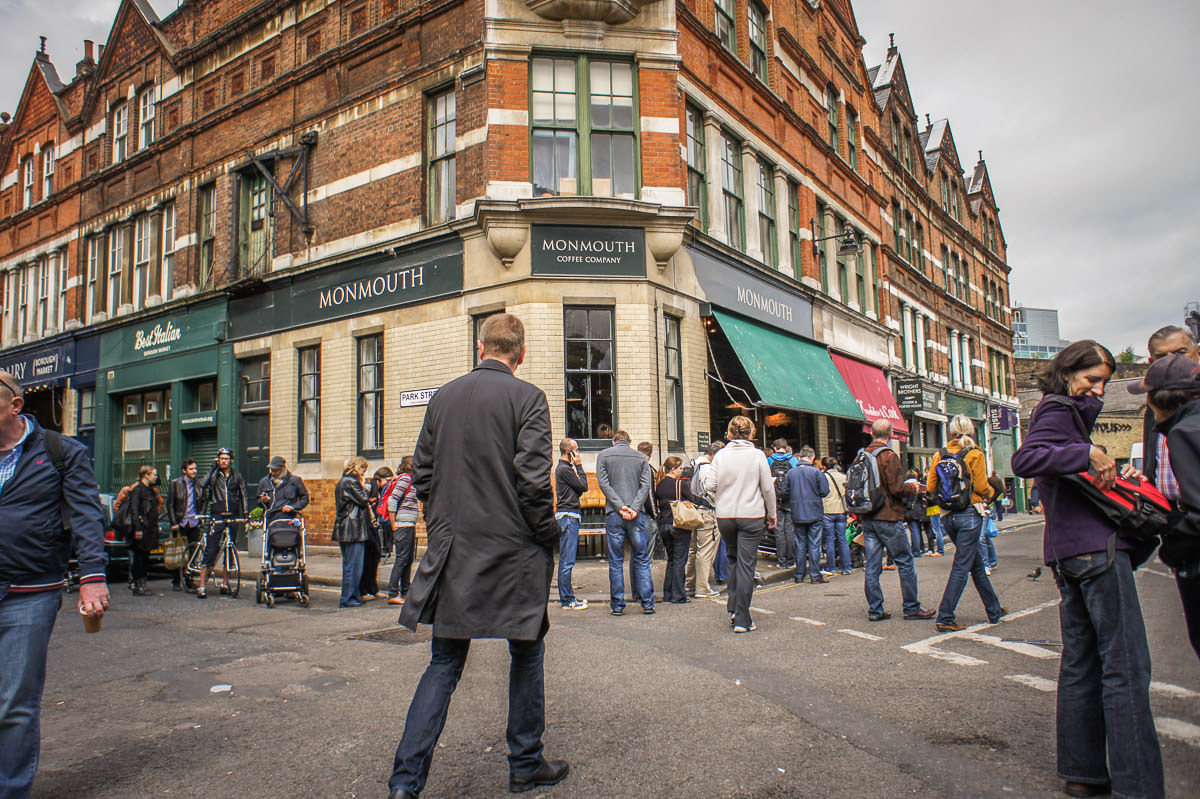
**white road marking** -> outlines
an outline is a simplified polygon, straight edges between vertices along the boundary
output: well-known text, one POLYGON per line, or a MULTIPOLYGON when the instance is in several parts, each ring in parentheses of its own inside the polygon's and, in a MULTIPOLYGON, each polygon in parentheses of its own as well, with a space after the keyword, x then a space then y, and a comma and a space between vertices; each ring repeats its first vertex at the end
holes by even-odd
POLYGON ((1151 691, 1174 697, 1187 699, 1192 698, 1200 698, 1200 693, 1180 686, 1156 681, 1152 681, 1150 684, 1151 691))
POLYGON ((866 640, 877 641, 884 640, 883 637, 848 628, 842 628, 837 631, 866 640))
POLYGON ((777 612, 772 610, 753 606, 749 606, 749 610, 760 613, 769 614, 773 614, 777 612))
POLYGON ((1054 692, 1057 688, 1057 684, 1055 680, 1048 679, 1032 675, 1024 674, 1017 674, 1015 675, 1006 675, 1005 679, 1022 684, 1040 691, 1047 692, 1054 692))
POLYGON ((789 618, 794 621, 800 622, 814 626, 825 626, 826 622, 816 620, 804 617, 794 616, 789 618))
MULTIPOLYGON (((921 654, 958 665, 975 666, 987 664, 986 660, 943 650, 934 645, 955 638, 964 638, 994 626, 987 623, 970 626, 963 631, 942 633, 902 647, 906 651, 916 654, 921 654)), ((1055 599, 1018 611, 1012 612, 1003 617, 1004 621, 1010 622, 1036 613, 1059 604, 1059 600, 1055 599)), ((1008 644, 1008 646, 1032 646, 1030 645, 1008 644)))
POLYGON ((1155 725, 1158 732, 1162 736, 1183 742, 1193 746, 1200 747, 1200 726, 1176 719, 1160 717, 1155 720, 1155 725))
POLYGON ((1025 643, 1006 641, 997 636, 963 632, 959 637, 987 644, 1011 651, 1042 659, 1056 659, 1060 658, 1060 653, 1038 646, 1025 643))

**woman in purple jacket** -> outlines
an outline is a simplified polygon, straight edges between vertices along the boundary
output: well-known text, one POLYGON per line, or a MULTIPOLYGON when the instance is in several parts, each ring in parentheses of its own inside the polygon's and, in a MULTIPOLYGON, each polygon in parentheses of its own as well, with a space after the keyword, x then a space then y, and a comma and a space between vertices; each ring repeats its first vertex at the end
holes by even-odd
POLYGON ((1034 477, 1045 509, 1044 560, 1053 570, 1061 596, 1060 619, 1063 649, 1059 675, 1056 713, 1058 776, 1065 781, 1064 791, 1073 798, 1113 794, 1147 799, 1165 796, 1162 760, 1149 700, 1150 657, 1133 571, 1147 553, 1131 553, 1132 547, 1119 537, 1111 551, 1112 527, 1077 488, 1058 477, 1093 470, 1110 485, 1115 477, 1115 462, 1089 440, 1102 406, 1105 387, 1116 367, 1112 354, 1100 344, 1087 340, 1073 343, 1040 369, 1038 382, 1044 396, 1031 415, 1029 433, 1011 463, 1017 476, 1034 477))

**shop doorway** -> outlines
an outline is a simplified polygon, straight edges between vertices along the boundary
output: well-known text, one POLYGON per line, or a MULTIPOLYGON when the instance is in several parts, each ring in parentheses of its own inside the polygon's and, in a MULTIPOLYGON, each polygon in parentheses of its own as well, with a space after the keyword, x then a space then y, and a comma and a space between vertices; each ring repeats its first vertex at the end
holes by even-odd
POLYGON ((44 429, 62 431, 63 421, 63 413, 64 389, 55 387, 44 387, 25 391, 23 412, 32 415, 44 429))
POLYGON ((248 486, 248 491, 252 492, 258 481, 268 473, 267 465, 270 458, 270 356, 239 361, 239 415, 238 438, 240 453, 240 471, 248 486))

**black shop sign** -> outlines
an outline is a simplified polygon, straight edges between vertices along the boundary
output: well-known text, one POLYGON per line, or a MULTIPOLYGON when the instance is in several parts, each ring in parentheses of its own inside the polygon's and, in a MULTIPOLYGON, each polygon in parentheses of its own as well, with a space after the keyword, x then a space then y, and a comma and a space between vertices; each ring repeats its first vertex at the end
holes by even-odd
POLYGON ((611 228, 601 227, 532 225, 531 272, 535 275, 582 276, 644 277, 646 273, 645 238, 644 230, 639 228, 611 228))

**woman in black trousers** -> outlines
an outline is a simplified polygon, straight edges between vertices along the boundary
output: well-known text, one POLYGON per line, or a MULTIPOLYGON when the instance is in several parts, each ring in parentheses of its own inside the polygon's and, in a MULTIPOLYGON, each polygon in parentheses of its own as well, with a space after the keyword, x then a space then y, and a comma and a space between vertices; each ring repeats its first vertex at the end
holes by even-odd
POLYGON ((131 508, 130 555, 130 575, 132 583, 132 593, 141 596, 153 595, 147 585, 148 563, 150 552, 157 548, 159 541, 159 528, 158 524, 160 497, 155 486, 158 481, 157 470, 151 466, 145 465, 139 468, 139 478, 130 495, 131 508))
POLYGON ((693 501, 689 480, 682 479, 682 460, 675 455, 665 459, 658 475, 655 495, 658 501, 658 527, 665 550, 667 562, 663 585, 663 601, 679 604, 688 603, 685 587, 685 570, 693 531, 674 528, 671 502, 679 500, 693 501))
POLYGON ((377 470, 373 477, 368 497, 372 514, 377 523, 369 534, 365 544, 363 572, 359 591, 362 601, 374 600, 379 591, 377 574, 383 551, 384 525, 389 524, 388 534, 390 551, 390 524, 377 513, 377 505, 388 483, 393 476, 392 470, 385 466, 377 470))

